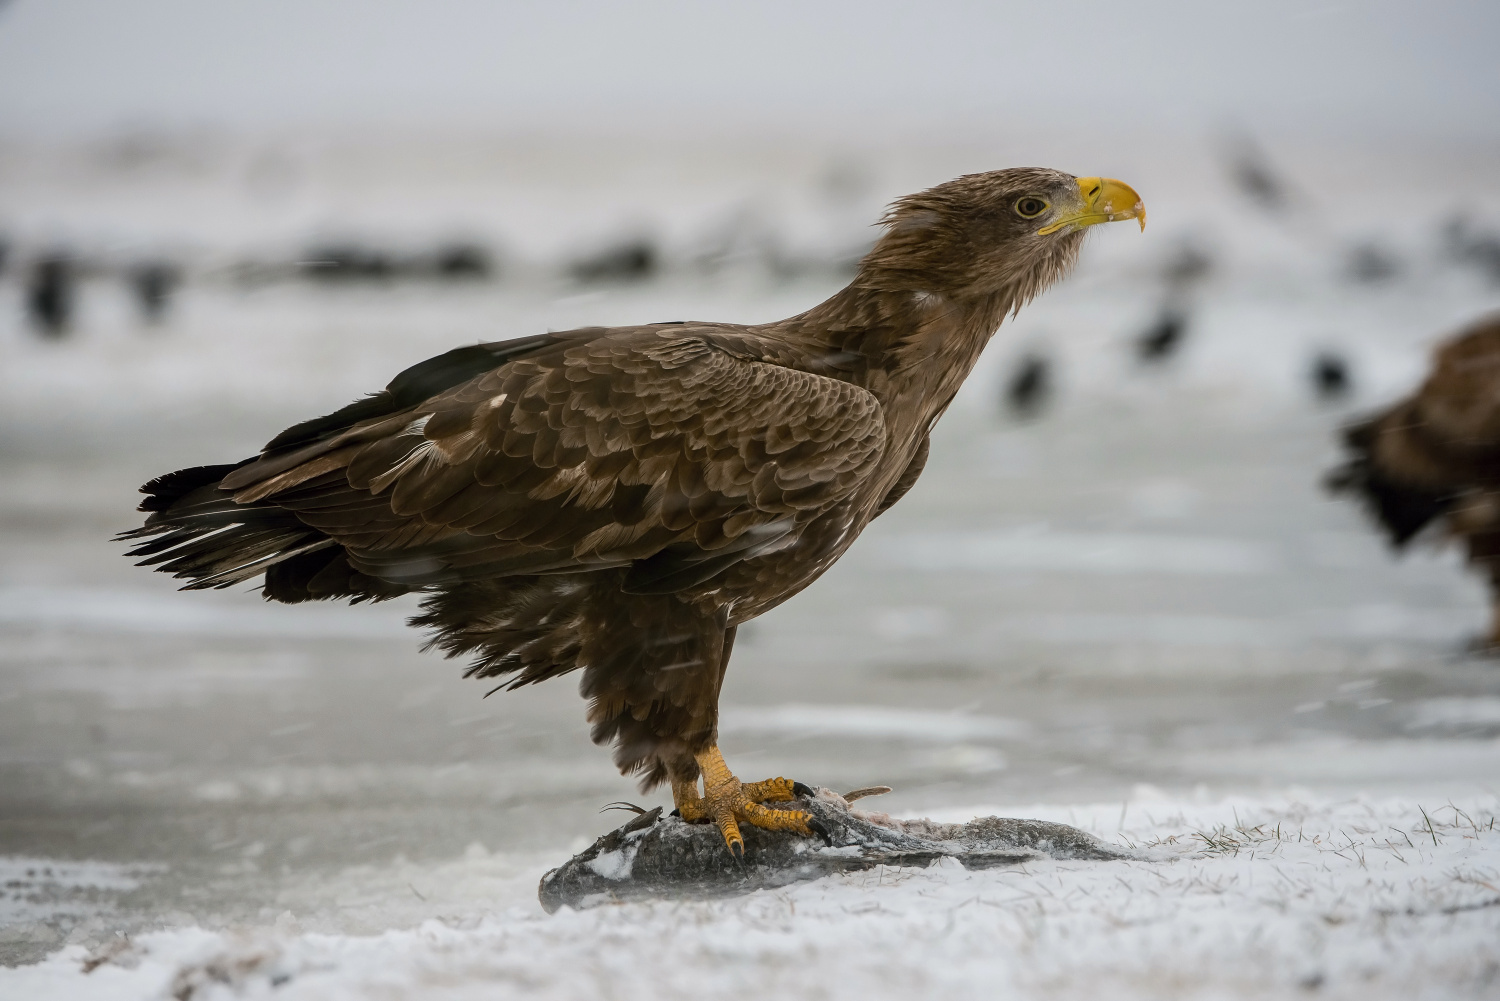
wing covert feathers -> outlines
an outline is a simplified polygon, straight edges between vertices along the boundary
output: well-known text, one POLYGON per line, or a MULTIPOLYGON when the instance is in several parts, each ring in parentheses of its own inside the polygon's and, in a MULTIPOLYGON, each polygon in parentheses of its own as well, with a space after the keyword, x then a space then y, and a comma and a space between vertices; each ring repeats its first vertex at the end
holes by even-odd
POLYGON ((407 586, 516 574, 617 566, 652 557, 673 546, 688 562, 726 564, 764 551, 801 523, 846 498, 878 459, 886 441, 883 415, 873 395, 848 383, 731 354, 701 335, 647 328, 620 331, 519 357, 395 414, 386 414, 241 467, 222 481, 240 504, 269 501, 347 548, 354 567, 407 586))

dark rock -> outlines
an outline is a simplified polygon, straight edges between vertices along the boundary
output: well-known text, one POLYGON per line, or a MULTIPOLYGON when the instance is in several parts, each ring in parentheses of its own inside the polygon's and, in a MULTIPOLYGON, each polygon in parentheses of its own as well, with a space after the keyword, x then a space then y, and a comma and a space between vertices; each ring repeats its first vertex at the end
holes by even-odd
POLYGON ((845 798, 821 788, 814 795, 776 806, 809 811, 828 833, 828 841, 741 825, 746 851, 742 861, 731 856, 714 824, 688 824, 676 816, 663 817, 661 807, 642 813, 541 879, 539 901, 550 914, 565 905, 578 909, 609 903, 649 899, 707 898, 732 896, 880 865, 925 867, 940 859, 952 857, 971 870, 1015 865, 1034 859, 1116 860, 1142 857, 1070 826, 1042 821, 988 817, 961 824, 895 820, 884 814, 852 810, 845 798))

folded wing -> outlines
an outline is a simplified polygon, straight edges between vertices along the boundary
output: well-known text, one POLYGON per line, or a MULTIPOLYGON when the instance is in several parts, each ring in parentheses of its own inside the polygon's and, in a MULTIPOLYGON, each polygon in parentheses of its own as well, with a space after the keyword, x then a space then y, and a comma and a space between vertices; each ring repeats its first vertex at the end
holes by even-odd
POLYGON ((757 359, 742 338, 716 338, 713 327, 621 328, 580 337, 559 336, 398 411, 355 413, 353 423, 310 422, 280 437, 260 458, 231 470, 215 487, 221 512, 227 500, 248 514, 275 507, 342 550, 352 571, 405 589, 494 577, 630 566, 626 589, 650 593, 700 584, 734 563, 794 543, 800 527, 851 497, 881 456, 886 436, 881 407, 871 394, 848 383, 757 359))

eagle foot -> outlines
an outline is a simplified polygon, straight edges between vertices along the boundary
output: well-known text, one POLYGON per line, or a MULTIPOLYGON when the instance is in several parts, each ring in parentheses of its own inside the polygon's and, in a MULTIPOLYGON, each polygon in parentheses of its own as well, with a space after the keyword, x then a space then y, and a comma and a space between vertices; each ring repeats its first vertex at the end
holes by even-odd
POLYGON ((804 784, 780 777, 751 783, 743 783, 730 772, 719 749, 714 745, 695 756, 703 776, 704 794, 699 795, 696 781, 673 781, 674 802, 680 817, 689 822, 714 821, 730 851, 737 859, 744 856, 744 843, 739 828, 740 821, 768 830, 785 830, 809 836, 816 834, 828 841, 828 834, 807 812, 775 809, 760 805, 765 802, 788 801, 800 796, 811 795, 813 791, 804 784))

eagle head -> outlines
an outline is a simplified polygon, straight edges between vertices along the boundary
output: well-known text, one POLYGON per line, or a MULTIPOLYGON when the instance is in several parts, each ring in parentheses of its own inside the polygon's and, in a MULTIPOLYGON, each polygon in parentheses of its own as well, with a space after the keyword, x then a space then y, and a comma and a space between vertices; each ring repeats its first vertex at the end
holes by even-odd
POLYGON ((967 175, 895 201, 880 222, 887 230, 863 261, 856 285, 895 291, 923 291, 959 300, 982 296, 1005 295, 1009 309, 1017 309, 1064 274, 1076 260, 1086 228, 1101 223, 1136 218, 1144 229, 1146 215, 1140 196, 1125 182, 1101 177, 1079 177, 1047 168, 1015 168, 967 175))

